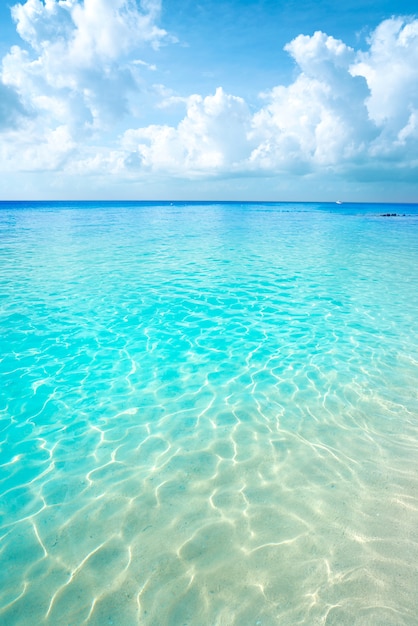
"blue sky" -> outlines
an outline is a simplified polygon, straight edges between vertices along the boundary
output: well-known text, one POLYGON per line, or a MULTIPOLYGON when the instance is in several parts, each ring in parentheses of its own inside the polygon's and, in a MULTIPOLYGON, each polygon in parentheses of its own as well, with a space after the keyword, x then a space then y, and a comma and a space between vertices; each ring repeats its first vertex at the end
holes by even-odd
POLYGON ((418 14, 415 3, 404 0, 330 2, 254 0, 201 1, 185 0, 28 0, 19 4, 0 2, 0 199, 165 199, 418 201, 418 14))

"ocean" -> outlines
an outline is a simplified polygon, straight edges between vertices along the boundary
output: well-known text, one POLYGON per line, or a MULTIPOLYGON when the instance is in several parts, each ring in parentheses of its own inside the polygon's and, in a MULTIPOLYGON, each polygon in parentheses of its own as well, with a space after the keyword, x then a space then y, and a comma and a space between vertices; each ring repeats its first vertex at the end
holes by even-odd
POLYGON ((230 626, 365 626, 416 626, 418 608, 418 205, 289 203, 155 202, 4 202, 0 204, 0 617, 1 625, 230 626))

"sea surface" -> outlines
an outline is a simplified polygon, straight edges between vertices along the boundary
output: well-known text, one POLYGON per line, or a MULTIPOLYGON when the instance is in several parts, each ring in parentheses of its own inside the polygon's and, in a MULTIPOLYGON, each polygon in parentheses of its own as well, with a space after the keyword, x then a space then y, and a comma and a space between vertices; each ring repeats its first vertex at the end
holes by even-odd
POLYGON ((418 618, 418 205, 262 203, 2 202, 0 214, 0 625, 72 626, 298 626, 416 626, 418 618))

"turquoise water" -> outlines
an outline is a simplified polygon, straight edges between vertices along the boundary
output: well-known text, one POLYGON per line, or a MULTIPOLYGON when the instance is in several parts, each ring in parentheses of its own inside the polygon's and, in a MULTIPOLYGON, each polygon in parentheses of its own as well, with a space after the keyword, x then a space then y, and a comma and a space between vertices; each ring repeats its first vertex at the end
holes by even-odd
POLYGON ((1 327, 0 448, 0 624, 200 626, 333 625, 401 626, 417 624, 418 603, 418 207, 369 205, 172 203, 0 203, 0 319, 1 327))

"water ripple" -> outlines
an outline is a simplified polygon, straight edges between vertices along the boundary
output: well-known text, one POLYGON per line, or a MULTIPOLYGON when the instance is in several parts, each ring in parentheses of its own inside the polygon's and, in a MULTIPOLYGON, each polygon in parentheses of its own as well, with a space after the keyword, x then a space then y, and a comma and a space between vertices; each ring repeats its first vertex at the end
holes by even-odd
POLYGON ((8 626, 30 624, 189 624, 250 625, 297 624, 413 626, 418 610, 418 404, 417 247, 413 232, 401 224, 358 215, 270 210, 247 209, 239 216, 216 204, 203 215, 197 207, 132 210, 48 210, 48 230, 42 212, 18 211, 0 250, 0 317, 4 331, 2 338, 0 408, 0 621, 8 626))

